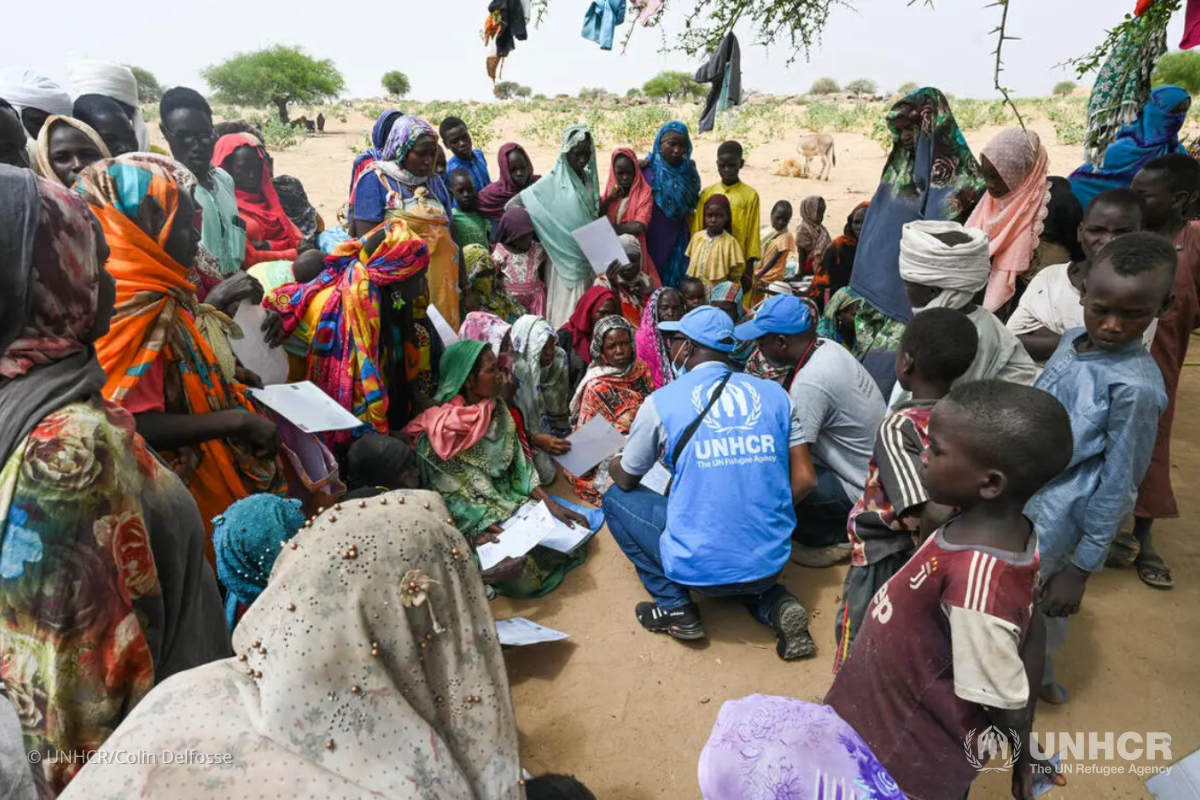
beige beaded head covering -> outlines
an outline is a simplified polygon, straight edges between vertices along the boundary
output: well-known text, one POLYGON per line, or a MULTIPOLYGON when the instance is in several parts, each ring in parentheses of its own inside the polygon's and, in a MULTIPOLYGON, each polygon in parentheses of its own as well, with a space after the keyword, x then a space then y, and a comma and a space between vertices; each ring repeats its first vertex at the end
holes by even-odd
POLYGON ((237 657, 182 673, 156 687, 106 742, 104 751, 190 751, 200 763, 133 765, 92 763, 80 773, 63 797, 262 798, 396 797, 477 800, 519 800, 523 798, 516 726, 503 659, 476 565, 439 495, 431 492, 399 491, 329 509, 283 548, 266 589, 240 622, 233 640, 237 657))

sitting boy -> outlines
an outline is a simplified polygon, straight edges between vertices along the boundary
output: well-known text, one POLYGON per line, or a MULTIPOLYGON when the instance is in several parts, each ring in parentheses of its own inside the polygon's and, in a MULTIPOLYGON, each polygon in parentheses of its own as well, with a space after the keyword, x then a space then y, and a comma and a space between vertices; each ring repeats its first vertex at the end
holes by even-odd
POLYGON ((996 380, 960 384, 935 406, 930 418, 926 488, 932 501, 961 511, 934 533, 874 597, 855 643, 824 700, 861 735, 907 797, 917 800, 958 800, 980 772, 964 755, 964 741, 979 753, 973 734, 991 727, 1016 732, 1021 745, 1013 776, 1014 796, 1028 799, 1034 766, 1029 737, 1044 654, 1044 626, 1033 605, 1038 578, 1038 539, 1022 511, 1029 499, 1071 461, 1071 420, 1060 402, 1039 389, 996 380))
POLYGON ((1088 578, 1103 567, 1111 544, 1124 520, 1133 512, 1138 488, 1150 463, 1160 419, 1168 400, 1160 370, 1141 342, 1145 329, 1171 305, 1177 257, 1170 240, 1150 233, 1133 233, 1114 240, 1095 256, 1082 285, 1085 329, 1068 330, 1036 385, 1059 399, 1070 411, 1074 436, 1074 455, 1068 469, 1032 499, 1027 510, 1039 534, 1043 581, 1041 608, 1047 617, 1047 660, 1040 693, 1046 702, 1063 703, 1067 694, 1056 681, 1049 655, 1064 642, 1068 618, 1079 611, 1088 578))
POLYGON ((936 308, 917 314, 906 328, 897 351, 896 368, 899 384, 913 396, 885 417, 877 433, 864 491, 849 515, 848 537, 853 547, 850 567, 844 583, 842 607, 837 619, 838 652, 835 657, 834 672, 844 662, 870 602, 878 590, 908 561, 920 543, 948 518, 952 510, 931 501, 924 483, 922 460, 929 443, 928 427, 931 411, 972 363, 979 339, 972 321, 957 310, 936 308))

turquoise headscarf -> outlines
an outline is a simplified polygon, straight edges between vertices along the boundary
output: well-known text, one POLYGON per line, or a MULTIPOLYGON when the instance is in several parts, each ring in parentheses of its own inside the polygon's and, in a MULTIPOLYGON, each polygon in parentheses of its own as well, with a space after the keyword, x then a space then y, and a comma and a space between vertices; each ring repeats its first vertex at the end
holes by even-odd
POLYGON ((598 218, 600 197, 595 143, 586 125, 575 125, 566 130, 559 156, 551 172, 520 193, 521 201, 531 218, 536 232, 559 276, 570 289, 590 284, 595 280, 596 273, 580 249, 572 235, 574 231, 598 218), (568 152, 586 140, 589 144, 589 162, 582 180, 568 162, 568 152))
POLYGON ((226 603, 227 621, 231 630, 235 627, 239 602, 249 607, 265 588, 281 547, 299 531, 306 521, 300 500, 284 498, 269 494, 255 494, 237 501, 213 521, 213 539, 218 577, 227 590, 226 603))
POLYGON ((647 164, 653 172, 653 193, 655 203, 667 217, 677 220, 691 214, 697 206, 701 192, 701 179, 692 156, 693 147, 687 126, 681 121, 672 121, 663 125, 657 133, 652 150, 647 159, 647 164), (662 157, 659 151, 662 140, 669 133, 679 134, 688 142, 684 162, 678 166, 671 165, 662 157))

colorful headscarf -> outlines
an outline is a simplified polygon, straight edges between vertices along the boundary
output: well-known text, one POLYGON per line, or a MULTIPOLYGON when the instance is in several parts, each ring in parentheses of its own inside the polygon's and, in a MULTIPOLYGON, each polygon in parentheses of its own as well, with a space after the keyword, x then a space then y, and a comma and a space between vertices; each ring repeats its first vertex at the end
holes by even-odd
POLYGON ((1187 117, 1187 113, 1170 113, 1191 96, 1179 86, 1167 85, 1155 89, 1135 119, 1117 132, 1115 139, 1103 152, 1103 162, 1098 168, 1094 162, 1085 163, 1070 175, 1072 191, 1085 208, 1096 195, 1108 189, 1128 187, 1141 168, 1152 159, 1175 152, 1187 152, 1177 137, 1187 117))
POLYGON ((306 521, 300 500, 265 494, 257 494, 237 501, 213 521, 213 541, 216 557, 217 576, 226 588, 226 620, 231 631, 235 629, 238 619, 238 605, 250 607, 266 587, 271 571, 283 545, 294 537, 306 521))
POLYGON ((478 197, 478 210, 481 215, 493 221, 498 220, 505 214, 505 206, 519 192, 536 182, 541 177, 534 173, 533 166, 526 150, 520 144, 509 142, 500 147, 498 154, 499 178, 480 191, 478 197), (513 152, 522 153, 529 165, 530 177, 526 187, 517 188, 512 179, 507 157, 513 152))
POLYGON ((484 246, 472 244, 463 248, 462 252, 468 275, 470 286, 477 306, 493 313, 511 323, 524 314, 525 310, 508 292, 497 274, 497 270, 490 254, 484 246))
POLYGON ((670 382, 674 377, 670 364, 669 344, 666 336, 658 330, 659 320, 659 304, 664 292, 679 292, 669 287, 663 287, 653 291, 642 312, 642 320, 635 337, 637 357, 647 363, 656 389, 670 382))
POLYGON ((596 310, 608 300, 616 301, 616 297, 610 288, 603 286, 593 286, 584 293, 564 328, 570 332, 572 339, 572 349, 586 365, 592 361, 592 342, 594 327, 592 317, 596 310))
POLYGON ((381 113, 374 124, 370 136, 371 146, 355 157, 352 167, 352 176, 350 184, 350 195, 352 199, 359 178, 370 166, 376 160, 388 160, 385 151, 387 140, 385 133, 390 121, 397 117, 401 116, 401 112, 391 108, 381 113))
MULTIPOLYGON (((325 268, 316 279, 306 284, 289 283, 267 294, 262 304, 280 313, 286 333, 291 334, 301 324, 314 301, 324 304, 309 347, 307 377, 337 402, 379 433, 388 434, 388 393, 380 368, 380 319, 381 287, 409 280, 429 267, 429 253, 425 242, 414 235, 402 220, 391 220, 364 237, 343 242, 325 259, 325 268), (384 234, 372 250, 366 249, 382 228, 384 234)), ((334 444, 348 440, 351 433, 343 431, 329 435, 334 444)))
POLYGON ((647 165, 653 175, 653 197, 656 205, 669 219, 680 220, 692 213, 699 201, 702 185, 700 176, 692 157, 692 143, 687 126, 681 121, 672 121, 663 125, 657 133, 652 150, 647 159, 647 165), (678 133, 688 142, 684 162, 678 166, 671 165, 660 155, 659 148, 666 133, 678 133))
POLYGON ((262 174, 259 194, 252 194, 239 189, 235 190, 239 216, 256 222, 261 228, 264 239, 274 251, 295 250, 304 236, 287 215, 278 197, 268 163, 267 150, 253 137, 242 132, 224 135, 216 142, 212 161, 217 167, 225 168, 225 164, 239 147, 251 147, 260 160, 262 174))
POLYGON ((972 154, 955 120, 946 97, 936 88, 924 88, 910 94, 895 104, 887 117, 893 140, 893 146, 864 226, 856 253, 851 285, 870 304, 888 318, 904 322, 911 320, 912 312, 899 275, 900 233, 905 223, 917 220, 948 220, 961 222, 969 216, 984 189, 984 183, 978 163, 972 154), (914 148, 903 145, 897 125, 898 119, 914 111, 918 117, 919 133, 914 148))
POLYGON ((834 292, 826 304, 824 311, 818 322, 818 335, 823 338, 830 339, 844 345, 849 345, 842 336, 837 321, 837 316, 841 311, 850 307, 857 307, 861 305, 863 299, 847 286, 834 292))
POLYGON ((740 286, 730 281, 725 281, 714 285, 710 293, 710 303, 723 302, 728 302, 736 304, 740 308, 743 295, 743 291, 740 286))
POLYGON ((405 185, 412 186, 422 185, 428 181, 429 176, 415 176, 404 167, 404 162, 422 136, 430 136, 436 141, 438 137, 437 133, 427 121, 411 115, 402 115, 393 125, 382 152, 383 158, 379 159, 380 165, 395 165, 405 177, 401 180, 405 185))
POLYGON ((573 422, 578 423, 584 393, 590 382, 597 380, 622 381, 636 371, 639 378, 648 378, 649 374, 645 364, 636 357, 636 351, 630 364, 624 368, 618 368, 605 363, 603 353, 605 337, 610 333, 617 330, 627 331, 632 346, 635 333, 633 327, 623 316, 611 315, 600 320, 596 325, 591 344, 591 352, 592 360, 571 401, 570 411, 573 422))
POLYGON ((515 240, 534 234, 535 230, 531 217, 525 209, 517 207, 504 211, 496 230, 496 242, 508 246, 515 240))
POLYGON ((40 176, 54 181, 58 180, 52 164, 50 154, 50 137, 53 127, 57 125, 64 125, 72 127, 79 131, 95 145, 103 160, 111 157, 110 152, 98 133, 90 126, 83 122, 68 116, 51 115, 46 120, 37 138, 36 152, 37 156, 36 171, 40 176))
POLYGON ((531 218, 539 238, 558 274, 567 287, 573 289, 595 280, 595 272, 572 235, 575 230, 595 220, 599 215, 599 189, 595 143, 586 124, 569 127, 564 135, 559 156, 551 173, 521 192, 520 197, 531 218), (586 141, 589 148, 589 157, 584 176, 580 177, 567 161, 570 150, 586 141))
POLYGON ((483 342, 490 345, 494 354, 500 359, 504 339, 510 335, 513 326, 494 314, 481 311, 470 312, 465 318, 459 332, 460 338, 483 342))
POLYGON ((1048 155, 1036 132, 1015 128, 1002 131, 981 151, 997 171, 1010 191, 1001 198, 985 193, 964 227, 981 229, 988 235, 992 267, 983 306, 994 313, 1015 295, 1017 276, 1028 270, 1035 250, 1039 244, 1048 210, 1051 185, 1048 179, 1048 155))

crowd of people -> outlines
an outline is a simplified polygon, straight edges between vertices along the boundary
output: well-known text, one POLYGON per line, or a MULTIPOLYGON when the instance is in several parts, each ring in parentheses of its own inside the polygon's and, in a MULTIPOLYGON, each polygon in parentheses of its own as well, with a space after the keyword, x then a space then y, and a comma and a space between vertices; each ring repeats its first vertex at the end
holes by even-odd
MULTIPOLYGON (((0 484, 4 521, 0 552, 0 788, 16 798, 396 795, 401 785, 427 797, 592 798, 585 786, 562 774, 523 778, 511 697, 487 599, 546 595, 587 559, 588 541, 565 553, 543 546, 480 570, 476 549, 503 539, 507 522, 531 501, 571 528, 604 522, 650 596, 632 610, 642 628, 689 642, 707 637, 696 597, 734 598, 771 631, 786 662, 816 655, 808 611, 780 581, 786 564, 846 569, 827 707, 763 696, 726 704, 700 763, 706 798, 745 798, 766 779, 721 733, 764 713, 782 727, 763 743, 817 783, 871 779, 884 797, 959 800, 978 772, 962 755, 963 736, 991 725, 1028 735, 1038 702, 1067 702, 1052 665, 1092 575, 1107 565, 1133 565, 1146 585, 1170 589, 1174 578, 1151 538, 1153 520, 1178 516, 1169 473, 1170 430, 1188 337, 1200 324, 1200 167, 1177 143, 1190 100, 1176 87, 1161 87, 1099 163, 1056 178, 1036 133, 1005 129, 974 157, 942 92, 925 87, 897 101, 886 117, 894 142, 874 198, 854 208, 834 239, 821 196, 774 202, 763 230, 759 193, 742 181, 743 146, 728 140, 717 150, 715 182, 705 188, 686 124, 665 122, 647 155, 621 147, 602 160, 585 124, 567 128, 557 160, 541 175, 520 143, 503 144, 492 167, 461 118, 426 121, 393 109, 380 115, 352 166, 343 225, 326 225, 295 177, 281 175, 252 125, 219 123, 201 93, 177 86, 160 100, 160 129, 171 153, 154 152, 125 67, 90 61, 77 66, 79 97, 26 69, 0 73, 0 304, 0 484), (362 423, 358 428, 311 435, 248 394, 261 381, 233 351, 248 336, 285 352, 289 382, 309 380, 362 423), (578 476, 561 468, 574 432, 600 417, 626 438, 623 447, 578 476), (143 764, 61 757, 100 749, 229 751, 238 763, 143 764), (609 220, 625 258, 593 265, 572 233, 599 219, 609 220), (248 306, 259 330, 233 321, 248 306)), ((1041 762, 1023 748, 1013 788, 1024 799, 1041 762)))

